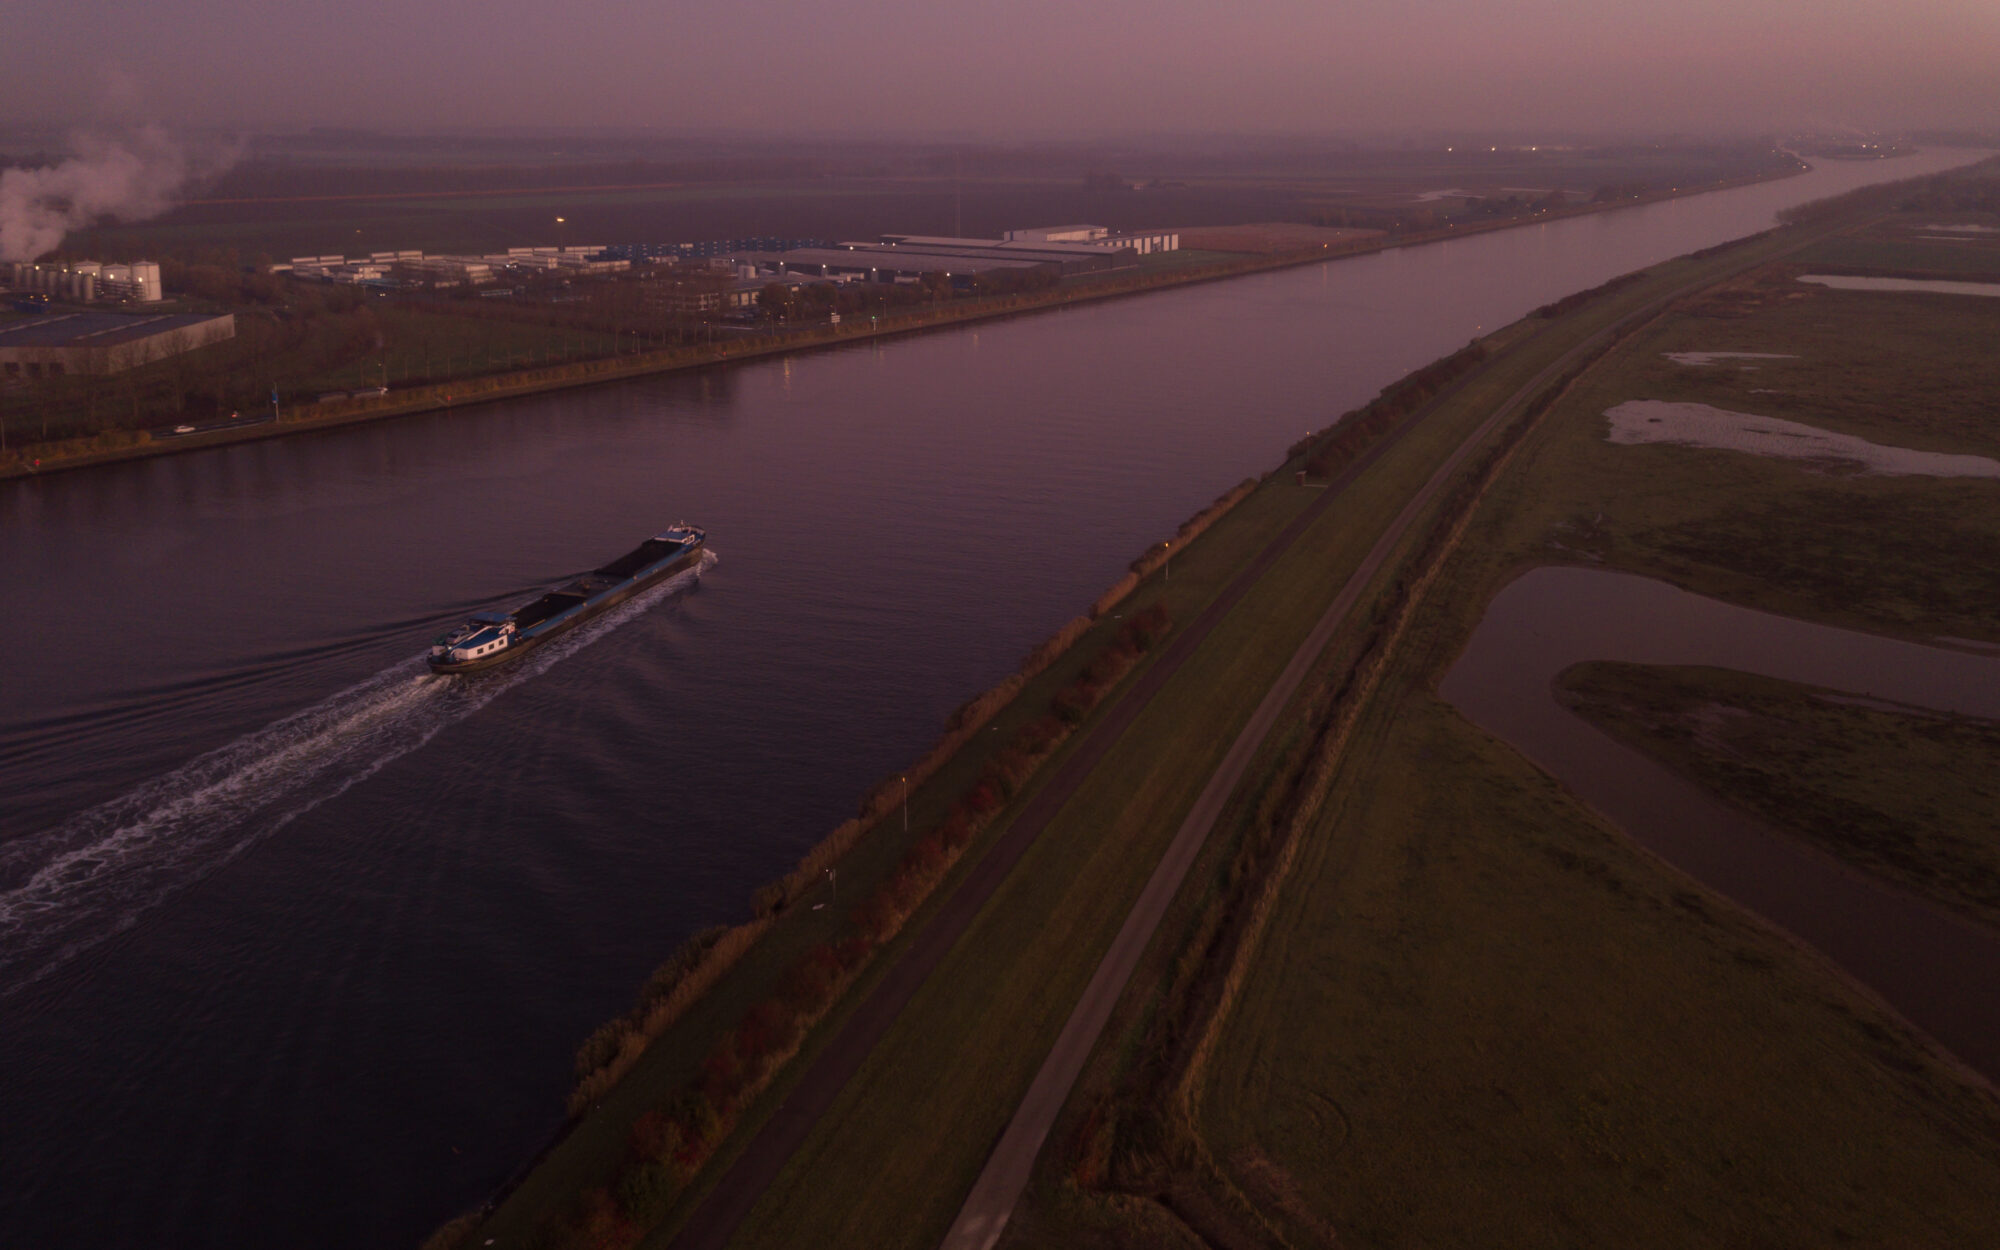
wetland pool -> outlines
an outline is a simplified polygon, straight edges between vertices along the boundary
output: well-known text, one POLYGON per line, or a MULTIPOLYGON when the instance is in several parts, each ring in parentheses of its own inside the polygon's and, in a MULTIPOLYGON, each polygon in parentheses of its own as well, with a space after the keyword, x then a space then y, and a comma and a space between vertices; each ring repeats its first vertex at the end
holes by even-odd
POLYGON ((1552 565, 1527 572, 1497 594, 1439 691, 1472 722, 1516 748, 1652 854, 1807 943, 1988 1080, 2000 1080, 2000 935, 1854 869, 1742 812, 1590 724, 1558 703, 1553 683, 1573 665, 1594 661, 1721 667, 1944 712, 2000 720, 2000 657, 1922 645, 1741 608, 1631 574, 1552 565))

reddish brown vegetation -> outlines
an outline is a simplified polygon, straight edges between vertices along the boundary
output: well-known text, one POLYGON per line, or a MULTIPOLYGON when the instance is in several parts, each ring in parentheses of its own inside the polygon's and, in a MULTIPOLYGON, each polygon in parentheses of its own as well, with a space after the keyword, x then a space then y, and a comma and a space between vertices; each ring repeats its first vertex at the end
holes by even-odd
POLYGON ((1630 285, 1646 276, 1646 271, 1636 271, 1612 279, 1595 287, 1573 293, 1537 309, 1535 315, 1545 319, 1552 319, 1576 310, 1602 297, 1630 285))
MULTIPOLYGON (((774 996, 753 1007, 710 1051, 692 1088, 638 1118, 630 1131, 626 1156, 610 1186, 591 1190, 565 1218, 543 1229, 542 1243, 556 1250, 630 1246, 666 1213, 674 1198, 727 1134, 739 1113, 795 1052, 806 1034, 876 951, 892 940, 948 873, 960 854, 1083 719, 1168 631, 1171 616, 1157 603, 1131 616, 1075 679, 1051 700, 1051 712, 1026 724, 938 824, 908 847, 899 863, 850 915, 852 936, 807 950, 780 978, 774 996)), ((580 1068, 618 1050, 628 1034, 615 1029, 602 1040, 596 1034, 579 1055, 580 1068)), ((668 966, 657 979, 675 983, 668 966)))
POLYGON ((1453 355, 1443 358, 1391 385, 1365 407, 1347 414, 1327 432, 1294 448, 1294 454, 1306 453, 1305 472, 1312 477, 1329 478, 1358 458, 1363 452, 1396 423, 1442 392, 1448 385, 1470 372, 1489 355, 1482 344, 1474 342, 1453 355))

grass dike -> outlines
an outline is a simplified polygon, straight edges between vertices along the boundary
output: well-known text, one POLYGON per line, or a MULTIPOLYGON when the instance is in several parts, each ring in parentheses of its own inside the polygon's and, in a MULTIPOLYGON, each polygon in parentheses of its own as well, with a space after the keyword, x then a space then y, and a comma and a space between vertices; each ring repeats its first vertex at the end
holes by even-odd
MULTIPOLYGON (((581 1078, 570 1110, 591 1117, 543 1159, 524 1184, 504 1201, 485 1230, 520 1231, 517 1209, 548 1209, 553 1194, 576 1190, 581 1177, 614 1173, 625 1144, 590 1124, 600 1118, 636 1122, 634 1099, 619 1082, 628 1072, 658 1108, 664 1090, 646 1069, 666 1066, 690 1072, 689 1051, 673 1034, 715 1032, 718 1013, 702 998, 746 952, 756 950, 758 967, 739 968, 715 997, 740 1003, 736 981, 772 983, 769 953, 759 949, 774 924, 812 920, 799 903, 829 896, 823 870, 852 850, 860 862, 841 864, 840 881, 884 879, 879 848, 868 846, 869 834, 896 805, 901 783, 892 777, 871 791, 862 815, 840 827, 786 878, 759 892, 757 916, 736 929, 700 935, 655 975, 633 1011, 607 1024, 579 1053, 581 1078), (648 1048, 663 1033, 668 1034, 658 1054, 648 1048), (595 1166, 577 1165, 587 1155, 595 1166)), ((960 817, 985 778, 981 768, 1021 773, 1020 736, 1033 740, 1048 735, 1047 719, 1088 716, 1089 706, 1077 707, 1077 687, 1089 684, 1089 635, 1111 636, 1115 648, 1119 606, 1143 585, 1166 594, 1177 612, 1195 609, 1217 589, 1217 572, 1267 539, 1312 498, 1294 489, 1270 489, 1270 480, 1243 482, 1180 528, 1173 539, 1146 549, 1121 580, 1031 656, 1022 671, 961 708, 938 745, 909 775, 912 827, 923 828, 940 801, 936 792, 972 777, 975 784, 937 823, 950 839, 965 836, 960 817), (1198 539, 1220 521, 1234 531, 1219 554, 1198 539), (995 752, 980 739, 1012 731, 1014 746, 995 752), (1032 718, 1019 704, 1047 697, 1051 712, 1032 718), (1170 555, 1177 575, 1169 581, 1159 577, 1170 555), (942 771, 930 784, 919 784, 926 767, 942 771)), ((1302 445, 1297 464, 1321 442, 1353 443, 1344 422, 1302 445)), ((1408 411, 1400 383, 1377 401, 1408 411)), ((844 969, 840 987, 864 988, 844 969)), ((582 1227, 585 1211, 570 1209, 573 1227, 582 1227)), ((597 1224, 610 1219, 600 1200, 597 1224)), ((772 949, 789 944, 775 931, 772 949)))
MULTIPOLYGON (((1334 502, 1275 564, 1134 721, 894 1023, 735 1234, 735 1246, 783 1245, 798 1228, 813 1227, 838 1244, 929 1245, 943 1232, 1078 994, 1169 837, 1240 724, 1403 502, 1497 405, 1594 333, 1688 280, 1701 266, 1674 265, 1570 318, 1531 319, 1488 340, 1494 360, 1459 384, 1452 405, 1410 425, 1381 459, 1332 497, 1269 482, 1249 502, 1308 493, 1334 502), (861 1191, 872 1195, 867 1205, 839 1200, 861 1191)), ((1262 547, 1238 543, 1236 569, 1262 547)), ((1302 465, 1303 452, 1278 477, 1289 478, 1302 465)))
MULTIPOLYGON (((1961 570, 1917 594, 1918 570, 1944 573, 1970 538, 1923 495, 1961 486, 1841 479, 1684 449, 1649 448, 1643 470, 1602 439, 1604 408, 1676 376, 1660 365, 1663 350, 1868 351, 1869 337, 1903 331, 1853 304, 1796 315, 1782 276, 1764 272, 1692 301, 1634 336, 1569 392, 1478 506, 1465 539, 1418 607, 1376 693, 1360 707, 1320 812, 1313 817, 1195 1099, 1196 1149, 1213 1167, 1197 1200, 1250 1213, 1267 1234, 1290 1244, 1831 1244, 1964 1245, 1998 1220, 2000 1116, 1991 1094, 1808 951, 1642 852, 1512 752, 1467 724, 1432 693, 1490 595, 1523 567, 1553 561, 1615 565, 1760 606, 1778 604, 1908 637, 1974 629, 1985 573, 1961 570), (1830 542, 1853 542, 1852 558, 1807 579, 1759 577, 1767 544, 1790 542, 1774 519, 1799 491, 1827 495, 1794 530, 1861 502, 1866 518, 1903 513, 1895 525, 1838 525, 1830 542), (1715 529, 1699 561, 1654 535, 1715 529)), ((1074 1174, 1146 1165, 1144 1136, 1099 1137, 1081 1107, 1068 1174, 1045 1169, 1036 1206, 1045 1227, 1083 1230, 1073 1244, 1118 1244, 1131 1194, 1096 1197, 1074 1174)), ((1940 402, 1912 412, 1910 372, 1897 367, 1856 388, 1824 382, 1833 420, 1899 439, 1937 438, 1956 418, 1956 383, 1928 387, 1940 402)), ((1203 1213, 1170 1193, 1138 1198, 1185 1238, 1203 1213)), ((1689 385, 1750 387, 1756 374, 1705 375, 1689 385)), ((1962 325, 1937 341, 1964 342, 1962 325)))
MULTIPOLYGON (((1521 323, 1485 340, 1497 357, 1456 384, 1451 412, 1413 425, 1390 456, 1363 476, 1313 528, 1314 541, 1287 556, 1258 587, 1256 604, 1233 612, 1197 666, 1170 686, 1105 760, 1092 782, 1036 846, 965 941, 913 1002, 837 1108, 836 1123, 817 1131, 743 1231, 744 1244, 783 1244, 786 1228, 828 1226, 876 1244, 917 1244, 943 1227, 954 1177, 977 1170, 986 1127, 1004 1123, 1009 1091, 1025 1086, 1040 1037, 1061 1024, 1035 1003, 1059 1002, 1090 952, 1109 940, 1104 918, 1138 886, 1160 828, 1172 829, 1232 718, 1244 716, 1273 673, 1273 637, 1301 636, 1367 546, 1368 534, 1492 406, 1581 339, 1702 271, 1702 261, 1666 265, 1647 280, 1579 309, 1521 323), (832 1195, 872 1188, 900 1198, 870 1213, 827 1209, 832 1195), (931 1128, 911 1134, 912 1115, 931 1128)), ((740 1022, 758 994, 717 988, 655 1044, 572 1136, 485 1226, 482 1235, 505 1231, 510 1245, 529 1235, 526 1213, 551 1210, 609 1177, 632 1146, 628 1127, 683 1087, 707 1056, 697 1039, 719 1037, 740 1022)), ((1174 543, 1174 579, 1145 582, 1178 620, 1191 618, 1232 572, 1318 497, 1289 480, 1314 449, 1304 446, 1197 544, 1174 543)), ((963 751, 911 799, 914 827, 934 828, 984 763, 963 751)), ((876 973, 871 967, 799 1046, 809 1056, 876 973)), ((873 855, 875 881, 893 873, 902 846, 861 838, 853 863, 873 855)), ((1089 652, 1076 647, 1038 680, 1046 697, 1080 673, 1089 652)), ((962 874, 1004 823, 1003 819, 973 839, 970 852, 945 875, 962 874)), ((999 714, 1016 731, 1040 711, 1018 698, 999 714)), ((781 1073, 763 1091, 762 1107, 784 1097, 788 1077, 781 1073)), ((646 1244, 662 1244, 676 1219, 670 1212, 646 1244)), ((945 894, 934 894, 911 920, 920 926, 945 894)), ((754 1110, 731 1135, 737 1143, 758 1121, 754 1110)), ((731 1155, 726 1142, 712 1156, 707 1176, 731 1155)), ((703 1184, 699 1178, 676 1202, 697 1200, 703 1184)), ((766 989, 784 965, 764 968, 766 989)), ((784 920, 813 915, 793 904, 784 920)))
POLYGON ((605 1223, 643 1228, 657 1221, 661 1177, 629 1204, 652 1219, 634 1221, 623 1207, 607 1210, 612 1184, 639 1163, 676 1155, 670 1188, 676 1195, 710 1158, 755 1125, 740 1113, 782 1074, 808 1027, 866 986, 867 967, 967 853, 982 853, 1037 771, 1118 686, 1172 621, 1157 601, 1122 611, 1131 595, 1174 553, 1180 586, 1197 592, 1205 583, 1186 563, 1201 536, 1243 503, 1258 483, 1242 482, 1135 559, 1124 577, 1025 658, 1020 669, 955 712, 937 744, 906 771, 869 789, 857 814, 809 851, 793 871, 755 893, 751 917, 739 925, 697 934, 650 978, 632 1009, 602 1026, 580 1048, 566 1131, 498 1198, 489 1218, 463 1217, 439 1232, 437 1246, 456 1245, 474 1224, 503 1238, 595 1238, 605 1223), (668 1109, 685 1115, 666 1150, 655 1128, 649 1148, 635 1152, 632 1130, 642 1117, 668 1109), (718 1057, 719 1044, 733 1048, 736 1069, 760 1068, 747 1079, 707 1081, 732 1060, 718 1057), (752 1015, 774 999, 787 1000, 791 1018, 777 1023, 769 1010, 747 1031, 752 1015), (685 1097, 692 1089, 710 1104, 731 1102, 729 1114, 710 1116, 685 1097), (601 1188, 595 1209, 577 1197, 601 1188), (910 833, 899 820, 907 797, 910 833))

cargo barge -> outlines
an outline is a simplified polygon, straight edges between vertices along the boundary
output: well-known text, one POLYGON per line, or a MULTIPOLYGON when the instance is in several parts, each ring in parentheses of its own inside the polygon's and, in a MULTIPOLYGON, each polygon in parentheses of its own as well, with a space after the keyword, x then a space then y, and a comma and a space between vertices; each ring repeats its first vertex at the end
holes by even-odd
POLYGON ((453 632, 437 639, 427 655, 431 671, 443 674, 474 672, 508 662, 579 625, 652 584, 695 566, 705 543, 705 530, 681 523, 643 542, 631 552, 511 612, 479 612, 453 632))

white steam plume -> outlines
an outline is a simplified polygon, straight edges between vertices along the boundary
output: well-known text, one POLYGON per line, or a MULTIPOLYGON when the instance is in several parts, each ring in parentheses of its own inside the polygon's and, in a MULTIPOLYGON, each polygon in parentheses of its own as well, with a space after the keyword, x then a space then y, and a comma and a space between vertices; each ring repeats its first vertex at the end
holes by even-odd
POLYGON ((220 160, 197 160, 158 126, 143 126, 121 137, 78 135, 73 141, 76 154, 54 166, 0 171, 0 261, 32 261, 58 248, 69 231, 113 216, 126 221, 141 220, 166 211, 191 179, 233 164, 234 154, 220 160))

